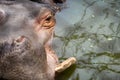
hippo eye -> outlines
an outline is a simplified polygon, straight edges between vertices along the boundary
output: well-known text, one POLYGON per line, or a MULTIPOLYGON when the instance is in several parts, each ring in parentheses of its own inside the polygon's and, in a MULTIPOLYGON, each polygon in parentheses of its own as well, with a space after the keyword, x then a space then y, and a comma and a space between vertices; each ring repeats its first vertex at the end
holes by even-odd
POLYGON ((51 14, 47 16, 45 20, 45 21, 49 23, 53 18, 53 14, 52 16, 51 14))
POLYGON ((47 28, 48 29, 52 27, 54 27, 55 23, 55 21, 54 16, 50 14, 51 15, 46 16, 46 17, 43 23, 43 27, 47 28))
POLYGON ((38 26, 34 28, 37 30, 42 29, 40 28, 49 29, 51 28, 51 30, 54 26, 56 22, 54 15, 51 11, 47 10, 44 11, 40 14, 39 15, 36 19, 36 22, 38 26))
POLYGON ((50 21, 52 18, 52 16, 48 16, 46 19, 46 21, 50 21))

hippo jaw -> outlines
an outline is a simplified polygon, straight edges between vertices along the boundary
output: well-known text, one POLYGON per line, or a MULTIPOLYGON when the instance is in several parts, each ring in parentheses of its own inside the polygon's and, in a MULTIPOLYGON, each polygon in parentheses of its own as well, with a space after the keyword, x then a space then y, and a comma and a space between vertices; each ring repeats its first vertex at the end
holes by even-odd
POLYGON ((0 77, 1 77, 5 79, 12 80, 46 80, 48 79, 47 72, 47 64, 45 51, 43 47, 42 46, 38 46, 40 47, 36 49, 31 45, 30 40, 22 36, 12 40, 13 41, 5 41, 4 43, 0 43, 0 65, 1 63, 0 68, 0 77))

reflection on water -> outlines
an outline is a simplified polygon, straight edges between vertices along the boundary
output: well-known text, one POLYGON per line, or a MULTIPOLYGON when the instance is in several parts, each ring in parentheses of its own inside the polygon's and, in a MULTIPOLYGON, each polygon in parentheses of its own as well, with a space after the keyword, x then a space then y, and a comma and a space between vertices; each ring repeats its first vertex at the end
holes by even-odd
POLYGON ((60 58, 61 61, 71 56, 73 56, 77 58, 77 63, 62 73, 57 77, 57 80, 120 80, 120 0, 68 0, 66 4, 67 4, 67 8, 65 9, 56 16, 57 18, 57 23, 55 31, 54 46, 53 46, 57 53, 60 58))

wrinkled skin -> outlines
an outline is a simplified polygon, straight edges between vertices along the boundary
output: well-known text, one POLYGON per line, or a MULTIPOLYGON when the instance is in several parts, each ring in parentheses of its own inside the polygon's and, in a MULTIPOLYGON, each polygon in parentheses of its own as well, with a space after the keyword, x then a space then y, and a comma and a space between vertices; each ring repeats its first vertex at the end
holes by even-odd
POLYGON ((59 9, 57 5, 57 3, 63 3, 65 0, 18 0, 0 0, 0 80, 2 79, 7 80, 54 80, 55 74, 55 72, 61 72, 63 71, 71 65, 75 63, 76 61, 75 57, 74 59, 73 57, 68 59, 61 63, 59 63, 58 58, 55 53, 53 49, 52 51, 51 44, 54 32, 54 28, 56 21, 54 15, 55 17, 55 14, 59 9))
POLYGON ((56 11, 57 10, 53 7, 47 4, 42 4, 29 1, 20 2, 14 1, 6 1, 2 0, 4 1, 0 1, 0 78, 10 80, 54 80, 55 72, 55 67, 58 63, 58 59, 54 52, 51 48, 50 45, 53 34, 54 31, 53 31, 55 23, 55 20, 54 15, 56 11))
POLYGON ((65 2, 67 1, 65 0, 30 0, 32 1, 40 3, 46 3, 52 6, 58 10, 61 11, 61 10, 63 6, 64 5, 60 5, 65 2))

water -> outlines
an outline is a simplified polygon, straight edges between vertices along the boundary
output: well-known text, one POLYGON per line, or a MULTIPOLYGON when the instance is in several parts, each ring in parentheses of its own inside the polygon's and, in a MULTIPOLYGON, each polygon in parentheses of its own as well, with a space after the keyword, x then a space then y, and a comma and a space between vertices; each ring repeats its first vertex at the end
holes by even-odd
POLYGON ((55 30, 55 37, 53 42, 53 46, 61 61, 62 61, 69 57, 73 56, 77 58, 77 63, 69 68, 58 76, 56 80, 120 80, 120 0, 67 0, 67 1, 65 5, 66 8, 56 15, 57 23, 55 30))

